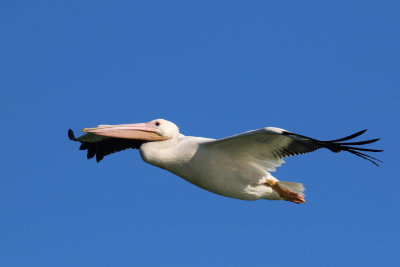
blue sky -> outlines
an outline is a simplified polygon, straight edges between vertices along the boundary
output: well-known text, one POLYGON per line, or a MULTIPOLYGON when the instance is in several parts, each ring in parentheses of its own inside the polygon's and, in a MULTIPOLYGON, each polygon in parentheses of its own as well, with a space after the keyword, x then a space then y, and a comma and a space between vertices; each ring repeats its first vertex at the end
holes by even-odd
POLYGON ((35 1, 3 1, 0 5, 0 116, 2 123, 0 135, 2 141, 0 191, 0 266, 327 266, 396 266, 399 246, 399 176, 397 172, 400 94, 399 89, 399 3, 394 1, 35 1), (307 189, 307 204, 299 205, 281 201, 261 201, 249 202, 226 198, 204 191, 165 171, 142 162, 136 150, 124 151, 107 157, 99 164, 87 160, 76 144, 67 139, 67 130, 106 124, 145 122, 157 118, 165 118, 178 124, 183 134, 219 138, 267 126, 274 126, 319 139, 335 139, 368 127, 366 138, 383 138, 374 147, 386 150, 378 156, 385 162, 380 168, 347 153, 333 154, 326 150, 291 158, 273 175, 282 180, 303 182, 307 189))

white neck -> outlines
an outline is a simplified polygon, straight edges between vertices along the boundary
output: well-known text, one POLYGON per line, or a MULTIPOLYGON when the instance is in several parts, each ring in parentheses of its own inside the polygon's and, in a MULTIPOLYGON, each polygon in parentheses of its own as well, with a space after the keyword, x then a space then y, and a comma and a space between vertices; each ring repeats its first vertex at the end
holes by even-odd
POLYGON ((167 140, 155 142, 148 142, 143 144, 140 148, 140 154, 143 160, 148 163, 157 166, 162 167, 174 160, 174 155, 168 152, 169 149, 175 147, 179 141, 179 135, 175 135, 175 136, 167 140))

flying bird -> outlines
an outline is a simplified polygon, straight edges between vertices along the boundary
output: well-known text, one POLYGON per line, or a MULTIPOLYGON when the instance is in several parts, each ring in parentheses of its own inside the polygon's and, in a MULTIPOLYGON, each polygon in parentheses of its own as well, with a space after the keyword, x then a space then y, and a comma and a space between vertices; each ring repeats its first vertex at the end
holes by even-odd
POLYGON ((314 151, 321 148, 325 148, 336 153, 345 151, 367 160, 378 166, 379 160, 362 152, 380 152, 384 150, 355 147, 376 142, 380 138, 354 142, 343 142, 361 136, 367 130, 363 130, 343 138, 327 141, 322 141, 274 127, 267 127, 220 139, 187 136, 180 134, 179 129, 174 123, 163 119, 157 119, 146 123, 113 125, 102 125, 92 128, 85 128, 81 131, 87 133, 76 139, 73 132, 70 128, 68 134, 70 139, 81 143, 80 150, 87 150, 87 159, 95 157, 98 163, 104 156, 129 148, 138 149, 143 160, 148 163, 169 171, 177 175, 191 183, 211 192, 228 197, 245 200, 256 200, 261 199, 290 201, 296 203, 305 203, 303 191, 306 190, 301 183, 279 181, 270 174, 284 162, 284 158, 314 151))

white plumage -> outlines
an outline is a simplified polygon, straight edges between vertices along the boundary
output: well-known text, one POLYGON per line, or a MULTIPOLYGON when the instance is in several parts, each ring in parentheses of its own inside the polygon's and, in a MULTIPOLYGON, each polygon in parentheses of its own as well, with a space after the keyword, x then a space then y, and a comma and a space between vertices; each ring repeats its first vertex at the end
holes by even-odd
POLYGON ((322 141, 289 132, 280 128, 268 127, 217 140, 208 138, 187 136, 180 134, 177 126, 171 122, 161 119, 157 119, 147 123, 116 125, 104 125, 83 130, 88 133, 76 139, 71 130, 69 132, 70 139, 81 142, 81 150, 88 150, 88 158, 95 156, 99 162, 105 155, 128 148, 139 148, 142 159, 146 162, 169 171, 202 188, 214 193, 229 197, 246 200, 268 199, 273 200, 285 200, 300 203, 305 202, 303 195, 304 188, 301 183, 285 182, 280 182, 270 174, 284 162, 283 157, 307 153, 320 148, 326 148, 334 152, 347 151, 368 160, 377 165, 376 159, 359 151, 379 152, 383 150, 367 149, 353 146, 372 143, 380 139, 346 143, 342 142, 363 134, 365 130, 356 133, 347 137, 330 141, 322 141))

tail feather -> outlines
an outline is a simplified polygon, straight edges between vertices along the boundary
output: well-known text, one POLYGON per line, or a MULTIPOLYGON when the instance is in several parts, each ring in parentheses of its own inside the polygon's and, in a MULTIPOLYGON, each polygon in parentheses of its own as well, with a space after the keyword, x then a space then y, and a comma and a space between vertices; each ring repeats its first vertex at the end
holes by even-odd
POLYGON ((305 189, 302 183, 289 182, 279 181, 278 184, 283 188, 296 193, 301 196, 303 197, 306 195, 303 193, 305 190, 305 189))

